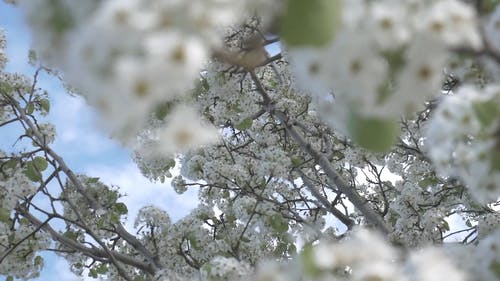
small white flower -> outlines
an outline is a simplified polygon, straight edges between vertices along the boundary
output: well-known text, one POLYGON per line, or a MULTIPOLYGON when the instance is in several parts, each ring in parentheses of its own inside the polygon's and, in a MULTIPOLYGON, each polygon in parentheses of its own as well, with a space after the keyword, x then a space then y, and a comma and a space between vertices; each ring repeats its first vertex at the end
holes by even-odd
POLYGON ((390 98, 386 104, 386 110, 397 108, 404 113, 412 113, 417 109, 430 97, 438 95, 440 92, 442 79, 443 79, 442 71, 447 58, 447 53, 444 45, 431 37, 425 36, 419 36, 413 40, 405 54, 405 61, 406 63, 397 79, 397 86, 395 96, 390 98))
POLYGON ((167 118, 165 126, 159 128, 156 133, 158 138, 158 150, 163 153, 170 154, 183 151, 203 145, 216 143, 219 139, 218 131, 210 125, 203 123, 198 115, 193 108, 185 106, 178 106, 167 118))
POLYGON ((424 15, 417 28, 424 33, 429 33, 444 41, 449 47, 460 47, 462 44, 477 49, 481 47, 482 43, 480 35, 478 31, 476 17, 474 9, 461 1, 453 0, 439 0, 441 1, 436 1, 424 15))
POLYGON ((382 1, 371 3, 370 12, 370 20, 367 27, 373 32, 372 36, 379 47, 384 50, 392 50, 397 49, 406 44, 410 38, 411 35, 408 24, 408 18, 405 1, 382 1))
POLYGON ((407 269, 409 270, 408 275, 413 276, 413 280, 424 281, 433 281, 450 280, 463 281, 467 280, 463 272, 458 268, 437 248, 425 248, 425 249, 412 253, 410 257, 407 269))
POLYGON ((327 59, 328 55, 327 50, 312 47, 294 48, 286 53, 289 58, 292 71, 296 79, 296 83, 299 89, 304 92, 316 96, 323 96, 329 93, 330 89, 329 90, 328 82, 331 73, 329 73, 331 61, 327 59))

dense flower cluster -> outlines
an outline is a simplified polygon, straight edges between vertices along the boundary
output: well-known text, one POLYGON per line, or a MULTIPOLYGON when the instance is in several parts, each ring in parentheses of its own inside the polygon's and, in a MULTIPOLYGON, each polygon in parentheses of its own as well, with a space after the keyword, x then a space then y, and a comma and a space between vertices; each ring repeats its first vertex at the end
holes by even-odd
POLYGON ((476 200, 482 203, 489 203, 497 200, 500 193, 500 155, 499 148, 500 140, 498 136, 500 128, 500 120, 498 116, 500 112, 500 86, 492 85, 484 89, 478 89, 468 86, 461 87, 455 94, 444 98, 437 109, 428 125, 426 133, 426 146, 429 151, 429 155, 440 173, 445 176, 458 178, 465 183, 476 200))
MULTIPOLYGON (((129 142, 145 124, 151 111, 159 103, 181 98, 192 88, 211 52, 220 46, 225 27, 240 22, 242 14, 250 15, 256 10, 271 8, 280 4, 268 4, 263 1, 169 1, 130 0, 124 1, 87 1, 83 4, 60 0, 56 1, 36 0, 38 1, 20 1, 20 6, 27 14, 33 27, 40 30, 40 36, 35 36, 36 45, 43 58, 64 71, 65 79, 79 89, 91 104, 98 108, 102 116, 103 124, 110 132, 125 142, 129 142), (127 114, 123 114, 123 110, 131 108, 135 110, 127 110, 127 114), (50 34, 46 34, 47 30, 51 30, 50 34)), ((197 134, 197 127, 184 126, 184 130, 193 135, 197 134)), ((201 134, 196 137, 198 143, 203 142, 205 135, 201 134)), ((170 141, 177 137, 168 137, 170 141)), ((207 142, 213 139, 208 137, 207 142)))
MULTIPOLYGON (((100 237, 108 237, 113 234, 108 231, 104 230, 121 221, 128 211, 125 205, 117 201, 121 195, 115 190, 101 183, 98 178, 89 178, 85 176, 79 175, 78 178, 84 186, 78 187, 70 181, 67 182, 65 189, 62 194, 63 202, 63 215, 70 220, 81 220, 83 217, 89 225, 89 231, 93 232, 100 237), (87 196, 83 196, 79 190, 80 188, 84 188, 87 196)), ((85 233, 77 230, 73 233, 81 239, 85 233)), ((70 224, 68 224, 67 231, 73 231, 70 224)))
POLYGON ((392 280, 397 281, 470 280, 496 280, 500 275, 500 222, 498 211, 500 172, 500 75, 500 7, 474 6, 458 0, 419 1, 415 0, 313 0, 310 7, 299 0, 278 1, 226 0, 99 0, 81 1, 59 0, 20 0, 18 4, 33 27, 35 47, 42 64, 52 65, 100 113, 103 126, 115 137, 134 148, 134 158, 143 174, 151 180, 169 181, 178 194, 197 187, 199 203, 186 217, 174 222, 161 205, 141 207, 131 227, 126 224, 128 211, 118 187, 104 185, 99 178, 75 174, 51 147, 57 135, 54 126, 41 120, 50 110, 49 98, 36 85, 38 70, 33 80, 18 74, 5 73, 5 37, 0 33, 0 127, 20 123, 22 148, 15 145, 12 153, 0 152, 0 273, 19 278, 35 278, 44 263, 37 253, 50 247, 68 260, 75 274, 120 281, 245 280, 265 281, 304 280, 392 280), (303 15, 303 27, 315 29, 290 40, 289 15, 303 15), (320 11, 336 8, 323 23, 320 11), (277 32, 283 38, 282 47, 275 47, 277 32), (320 36, 333 30, 332 37, 326 41, 320 36), (311 13, 320 23, 310 23, 311 13))
POLYGON ((13 252, 2 259, 2 263, 0 263, 0 274, 13 276, 22 279, 29 279, 38 277, 40 272, 44 265, 43 258, 37 253, 41 250, 47 249, 51 243, 50 237, 45 233, 36 231, 35 227, 32 226, 25 222, 12 231, 10 224, 4 222, 0 222, 0 252, 3 253, 10 248, 15 247, 13 252))
POLYGON ((6 171, 9 173, 4 180, 0 180, 0 197, 2 201, 2 209, 13 210, 19 200, 24 197, 35 193, 36 188, 31 180, 24 174, 22 169, 17 168, 13 171, 6 171))
POLYGON ((472 7, 455 0, 425 1, 361 1, 345 1, 343 13, 342 26, 331 43, 320 48, 291 48, 288 52, 297 80, 298 86, 307 93, 311 94, 324 106, 323 118, 337 128, 343 129, 346 133, 345 125, 353 115, 359 115, 384 119, 398 118, 402 114, 413 114, 427 99, 438 95, 443 77, 442 72, 448 56, 448 49, 463 46, 479 49, 482 45, 476 16, 472 7), (326 104, 322 102, 333 93, 335 102, 326 104))

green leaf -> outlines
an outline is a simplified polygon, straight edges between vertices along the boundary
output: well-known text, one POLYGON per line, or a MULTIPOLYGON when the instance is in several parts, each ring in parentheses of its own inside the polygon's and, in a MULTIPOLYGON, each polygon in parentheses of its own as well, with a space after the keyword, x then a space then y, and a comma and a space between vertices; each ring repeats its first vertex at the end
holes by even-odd
POLYGON ((442 225, 444 230, 449 231, 450 229, 449 223, 445 220, 443 218, 442 223, 442 225))
POLYGON ((13 233, 12 233, 8 235, 8 242, 10 243, 14 243, 16 240, 16 235, 13 233))
MULTIPOLYGON (((116 224, 120 222, 120 215, 119 215, 116 213, 111 213, 109 217, 109 221, 112 223, 116 224)), ((103 217, 102 219, 102 224, 101 222, 100 226, 102 229, 107 223, 104 219, 103 217)))
POLYGON ((493 261, 492 261, 489 267, 490 271, 493 272, 494 275, 499 279, 500 279, 500 263, 495 260, 493 261))
MULTIPOLYGON (((97 226, 100 228, 103 228, 107 223, 104 217, 100 217, 97 222, 97 226)), ((116 223, 120 220, 119 219, 116 215, 114 217, 113 214, 110 214, 109 219, 111 222, 116 223)))
POLYGON ((126 205, 126 204, 120 202, 115 204, 114 203, 114 207, 119 214, 123 215, 128 213, 128 209, 126 205))
POLYGON ((438 182, 437 178, 433 177, 428 177, 418 182, 418 185, 422 188, 427 188, 425 187, 436 185, 438 182))
POLYGON ((400 48, 395 50, 387 51, 382 52, 382 54, 386 59, 389 65, 391 72, 398 72, 402 69, 401 68, 405 66, 406 62, 405 60, 406 48, 400 48))
POLYGON ((9 169, 13 169, 17 166, 18 162, 18 160, 13 158, 14 159, 10 159, 7 161, 1 166, 4 171, 9 169))
POLYGON ((14 281, 14 277, 12 276, 7 276, 6 281, 14 281))
POLYGON ((43 258, 40 256, 36 256, 34 260, 34 264, 35 266, 39 266, 43 264, 43 258))
POLYGON ((88 275, 88 276, 94 278, 95 280, 98 276, 98 274, 96 270, 94 269, 90 269, 88 275))
POLYGON ((78 233, 77 233, 69 230, 65 232, 64 231, 63 236, 70 239, 74 241, 77 241, 78 235, 79 237, 78 233))
POLYGON ((240 131, 243 131, 247 129, 251 128, 251 127, 253 123, 253 119, 251 118, 247 118, 245 119, 239 123, 240 124, 235 125, 235 128, 240 131))
POLYGON ((0 207, 0 222, 7 223, 11 222, 10 221, 10 211, 7 209, 0 207))
POLYGON ((96 267, 96 272, 99 274, 103 274, 107 273, 108 269, 109 268, 105 265, 107 264, 101 263, 100 265, 96 267))
POLYGON ((485 0, 481 2, 482 10, 487 14, 488 14, 494 11, 499 4, 500 6, 500 1, 498 0, 485 0))
POLYGON ((281 37, 286 44, 290 46, 323 46, 332 41, 336 31, 341 22, 341 0, 288 0, 285 13, 282 19, 281 26, 281 37))
POLYGON ((175 159, 168 159, 166 165, 165 169, 167 169, 175 167, 176 164, 175 159))
POLYGON ((243 242, 247 243, 251 241, 249 238, 243 236, 243 238, 242 236, 240 240, 243 242))
POLYGON ((40 173, 36 170, 35 166, 31 160, 29 163, 28 161, 25 167, 24 174, 31 180, 35 182, 40 182, 42 179, 42 177, 40 173))
POLYGON ((489 101, 485 101, 481 102, 477 102, 473 103, 473 108, 477 117, 478 118, 482 125, 487 127, 491 125, 493 121, 497 120, 500 116, 500 111, 497 104, 495 102, 489 101))
POLYGON ((93 178, 89 178, 87 182, 92 184, 94 183, 98 183, 100 179, 99 177, 91 177, 93 178))
POLYGON ((280 257, 284 256, 287 251, 288 245, 288 244, 283 242, 279 242, 274 251, 274 255, 278 257, 280 257))
POLYGON ((206 272, 208 276, 210 276, 212 269, 212 267, 210 263, 208 262, 204 264, 201 269, 205 271, 206 272))
POLYGON ((50 101, 47 99, 43 99, 39 101, 39 103, 40 107, 46 112, 49 113, 50 109, 50 101))
POLYGON ((312 245, 309 244, 304 247, 302 252, 300 256, 301 265, 304 272, 305 273, 310 276, 317 276, 320 274, 320 270, 317 268, 312 245))
POLYGON ((192 95, 195 99, 204 93, 206 93, 209 89, 210 88, 208 82, 206 78, 203 78, 196 82, 194 89, 192 91, 192 95))
POLYGON ((301 165, 303 163, 303 159, 299 157, 293 157, 291 158, 291 162, 293 166, 293 167, 297 167, 301 165))
POLYGON ((50 12, 48 15, 48 19, 49 27, 59 36, 63 36, 68 30, 72 29, 75 25, 75 21, 72 16, 71 12, 67 6, 64 1, 58 0, 52 0, 48 2, 50 3, 50 7, 46 7, 50 12))
POLYGON ((162 120, 171 112, 174 107, 175 103, 171 101, 167 102, 166 102, 157 106, 156 107, 154 110, 155 117, 160 120, 162 120))
POLYGON ((32 49, 30 49, 28 55, 28 59, 30 64, 33 66, 35 65, 37 60, 37 56, 36 52, 32 49))
POLYGON ((388 222, 389 220, 389 223, 393 226, 395 226, 396 223, 399 217, 397 217, 399 216, 393 213, 391 213, 388 222))
POLYGON ((279 214, 275 214, 269 218, 269 222, 272 229, 278 233, 283 233, 287 231, 288 229, 288 224, 286 220, 280 215, 279 214))
POLYGON ((335 151, 332 153, 332 157, 333 157, 337 160, 341 160, 345 158, 344 152, 343 154, 341 151, 335 151))
POLYGON ((201 248, 201 247, 198 242, 198 239, 193 235, 191 235, 188 239, 192 248, 196 250, 200 250, 201 248))
POLYGON ((25 110, 28 115, 33 114, 35 108, 33 103, 29 103, 26 108, 25 110))
POLYGON ((348 130, 354 142, 355 142, 364 148, 374 152, 386 152, 390 150, 396 141, 397 137, 400 133, 400 128, 398 123, 394 120, 390 120, 375 118, 367 118, 356 115, 352 115, 348 123, 348 130))
POLYGON ((207 91, 210 89, 210 86, 207 79, 206 78, 202 78, 201 81, 201 83, 204 89, 207 91))
POLYGON ((47 161, 42 157, 38 156, 34 158, 33 161, 34 166, 41 172, 47 169, 48 165, 47 161))
POLYGON ((377 93, 377 101, 376 99, 377 104, 382 104, 386 102, 393 94, 394 93, 393 88, 391 84, 391 80, 390 79, 386 79, 384 83, 378 88, 377 93))
POLYGON ((236 216, 231 214, 227 214, 225 217, 226 220, 226 224, 232 224, 237 220, 236 216))
POLYGON ((107 188, 106 186, 107 196, 107 200, 108 202, 112 202, 114 203, 118 199, 119 195, 117 191, 113 190, 109 190, 108 186, 107 188))
POLYGON ((6 83, 2 81, 0 81, 0 93, 8 95, 11 95, 11 93, 13 90, 13 88, 11 84, 6 83))

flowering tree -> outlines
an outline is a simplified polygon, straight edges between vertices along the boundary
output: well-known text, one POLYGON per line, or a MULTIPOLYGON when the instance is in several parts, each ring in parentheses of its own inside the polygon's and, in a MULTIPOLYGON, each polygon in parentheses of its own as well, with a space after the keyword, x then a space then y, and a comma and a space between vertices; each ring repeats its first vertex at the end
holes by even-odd
POLYGON ((419 0, 312 0, 308 1, 206 0, 109 0, 103 1, 21 0, 14 4, 24 11, 33 30, 35 50, 29 58, 39 68, 32 78, 5 72, 5 38, 0 39, 0 127, 17 125, 22 129, 14 150, 0 150, 0 271, 7 279, 36 277, 44 265, 40 252, 53 250, 68 260, 74 273, 107 280, 428 280, 498 280, 500 276, 500 216, 498 212, 500 189, 500 8, 497 1, 419 0), (145 176, 154 181, 169 181, 178 194, 195 187, 199 192, 199 205, 186 217, 173 223, 161 206, 144 206, 135 218, 134 229, 125 228, 128 211, 118 187, 110 187, 91 175, 76 174, 50 146, 56 135, 53 125, 42 121, 50 110, 49 94, 37 86, 37 77, 42 70, 62 78, 70 91, 82 96, 99 111, 104 130, 134 151, 134 159, 145 176), (175 166, 181 167, 178 176, 170 173, 175 166))

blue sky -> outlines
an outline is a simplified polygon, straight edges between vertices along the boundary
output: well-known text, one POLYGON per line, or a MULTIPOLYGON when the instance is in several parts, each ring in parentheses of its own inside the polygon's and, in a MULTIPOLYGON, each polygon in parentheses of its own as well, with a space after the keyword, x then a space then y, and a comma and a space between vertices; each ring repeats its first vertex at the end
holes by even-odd
MULTIPOLYGON (((75 172, 87 174, 93 177, 100 177, 103 182, 121 187, 122 192, 128 194, 123 201, 128 204, 130 221, 134 219, 139 208, 146 205, 152 204, 167 210, 173 220, 178 220, 197 204, 195 190, 188 192, 181 196, 177 195, 168 184, 155 184, 150 182, 142 176, 130 157, 130 151, 121 146, 98 129, 96 115, 92 108, 88 107, 82 98, 67 95, 57 79, 45 75, 41 77, 39 85, 50 93, 51 103, 51 112, 47 119, 56 126, 57 137, 53 147, 65 160, 75 172)), ((8 72, 20 72, 30 76, 34 73, 34 69, 27 63, 27 56, 31 42, 30 31, 24 22, 22 14, 15 8, 0 1, 0 28, 6 29, 7 37, 7 49, 9 60, 7 67, 8 72)), ((69 272, 68 267, 64 260, 52 254, 45 254, 45 267, 40 277, 33 280, 46 281, 57 279, 66 281, 80 280, 69 272)), ((11 148, 19 132, 15 127, 0 128, 0 149, 7 150, 11 148)))

